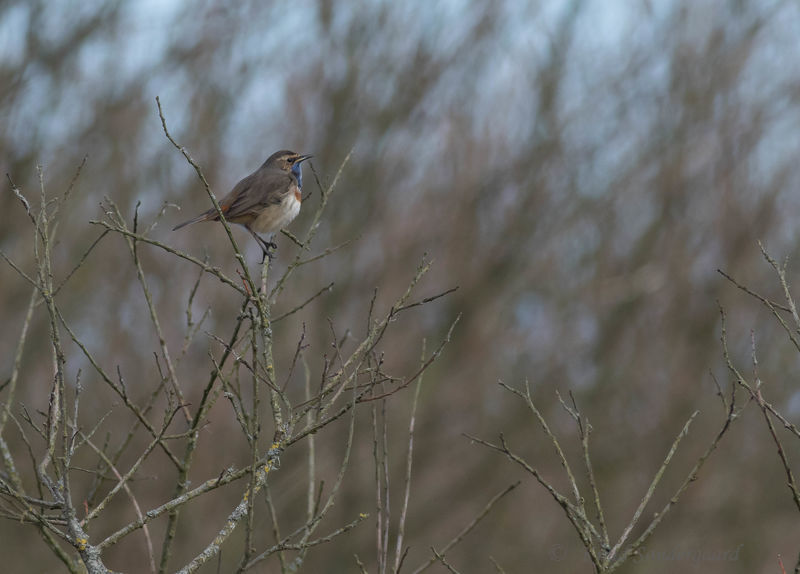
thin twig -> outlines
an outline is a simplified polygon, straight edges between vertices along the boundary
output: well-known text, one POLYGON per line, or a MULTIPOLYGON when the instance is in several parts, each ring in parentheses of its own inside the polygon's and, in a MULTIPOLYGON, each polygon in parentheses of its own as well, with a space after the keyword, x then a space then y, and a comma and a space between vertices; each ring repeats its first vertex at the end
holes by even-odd
MULTIPOLYGON (((481 511, 452 539, 438 552, 442 555, 445 555, 454 547, 459 543, 472 531, 501 499, 515 489, 520 483, 519 481, 510 485, 490 499, 481 511)), ((433 557, 413 571, 413 574, 419 574, 425 570, 437 560, 433 557)))

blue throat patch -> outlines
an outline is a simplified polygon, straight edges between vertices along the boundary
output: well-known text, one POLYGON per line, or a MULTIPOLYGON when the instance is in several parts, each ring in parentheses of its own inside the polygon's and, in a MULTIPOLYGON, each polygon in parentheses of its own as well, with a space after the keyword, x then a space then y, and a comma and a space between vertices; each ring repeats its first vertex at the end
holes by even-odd
POLYGON ((296 163, 292 165, 291 172, 296 178, 298 183, 298 187, 302 188, 302 171, 300 163, 296 163))

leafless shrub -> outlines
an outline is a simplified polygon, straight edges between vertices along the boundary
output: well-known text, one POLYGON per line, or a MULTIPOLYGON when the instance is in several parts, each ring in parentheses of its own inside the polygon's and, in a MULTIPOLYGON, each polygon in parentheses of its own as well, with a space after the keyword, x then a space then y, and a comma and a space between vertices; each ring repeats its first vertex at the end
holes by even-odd
MULTIPOLYGON (((697 460, 662 510, 656 512, 638 536, 632 539, 632 534, 642 518, 645 509, 650 502, 682 439, 688 435, 690 426, 700 411, 695 411, 686 422, 674 441, 627 524, 617 538, 612 538, 605 520, 602 502, 591 459, 589 438, 593 429, 587 418, 579 409, 573 395, 570 393, 571 404, 567 404, 559 394, 559 402, 578 427, 582 456, 581 462, 588 486, 588 494, 579 484, 559 440, 534 402, 527 380, 523 391, 501 382, 500 385, 523 401, 553 445, 572 491, 564 494, 535 467, 513 451, 501 433, 498 445, 475 436, 468 436, 475 442, 503 454, 533 477, 552 497, 562 509, 577 534, 591 561, 595 572, 604 574, 616 571, 631 557, 636 555, 652 535, 657 527, 691 483, 697 479, 698 473, 744 407, 736 408, 736 386, 731 386, 730 399, 726 400, 720 390, 720 395, 726 414, 720 428, 704 452, 697 460), (593 504, 595 514, 592 518, 586 504, 587 499, 593 504)), ((614 505, 623 505, 623 501, 614 500, 614 505)))
MULTIPOLYGON (((297 246, 292 262, 273 281, 269 259, 253 275, 226 221, 222 218, 238 266, 236 279, 209 263, 149 236, 165 209, 147 224, 140 221, 137 204, 130 223, 122 210, 110 197, 103 202, 104 218, 93 222, 103 230, 66 276, 58 277, 52 268, 60 211, 69 195, 50 197, 40 173, 38 203, 11 182, 12 188, 29 219, 35 268, 27 271, 3 253, 3 257, 30 286, 31 294, 0 413, 0 445, 4 470, 0 475, 2 517, 34 525, 47 545, 71 571, 108 572, 104 554, 136 532, 142 531, 141 547, 147 552, 150 571, 165 572, 175 560, 170 556, 179 528, 179 518, 187 503, 202 504, 208 494, 225 485, 236 483, 240 499, 218 525, 218 534, 177 571, 191 573, 217 556, 236 530, 243 531, 244 543, 236 571, 243 572, 268 559, 278 560, 283 573, 297 571, 310 549, 335 540, 364 522, 369 515, 356 512, 349 522, 320 533, 322 523, 336 500, 351 458, 357 410, 379 404, 386 410, 388 397, 410 386, 439 357, 457 322, 411 375, 399 377, 387 374, 378 346, 399 315, 428 304, 449 292, 413 300, 415 288, 432 264, 424 258, 395 302, 385 312, 368 300, 368 329, 345 349, 331 321, 332 356, 309 357, 304 331, 290 366, 278 369, 273 359, 273 324, 292 319, 295 313, 332 288, 330 284, 302 303, 273 318, 272 308, 290 286, 295 271, 332 253, 336 247, 311 256, 310 250, 321 219, 349 159, 348 155, 328 187, 317 183, 321 201, 302 239, 293 238, 297 246), (88 260, 96 244, 111 234, 122 237, 144 298, 144 305, 159 344, 155 357, 159 375, 154 381, 136 375, 136 394, 111 357, 97 357, 64 316, 56 295, 70 287, 69 280, 88 260), (214 277, 231 296, 241 298, 241 308, 230 334, 206 333, 216 349, 208 353, 209 375, 198 403, 189 402, 179 366, 193 338, 201 337, 205 314, 197 321, 192 316, 193 296, 206 276, 214 277), (147 247, 193 263, 199 272, 186 304, 187 332, 180 349, 168 343, 141 254, 147 247), (208 415, 221 397, 228 403, 227 416, 235 420, 249 447, 249 464, 225 468, 193 485, 188 476, 205 445, 201 431, 212 422, 208 415), (34 385, 21 367, 29 326, 36 311, 47 314, 52 352, 52 378, 44 402, 32 412, 17 403, 16 390, 20 384, 34 385), (270 489, 270 477, 281 469, 282 454, 307 447, 307 512, 303 520, 285 520, 276 509, 270 489), (348 428, 335 481, 324 493, 315 470, 317 436, 341 419, 348 428), (130 484, 155 453, 164 454, 174 474, 172 495, 149 507, 141 502, 141 492, 130 484), (104 413, 84 412, 82 398, 97 391, 96 384, 106 385, 135 422, 126 434, 99 436, 107 418, 117 416, 114 408, 104 413), (314 380, 306 367, 302 397, 286 387, 296 368, 311 361, 324 361, 321 378, 314 380), (79 373, 74 383, 67 380, 65 365, 75 351, 91 364, 97 383, 85 384, 86 375, 79 373), (262 544, 253 526, 257 516, 266 513, 272 525, 273 543, 262 544), (14 439, 23 442, 31 460, 23 463, 6 440, 6 425, 15 427, 14 439), (121 513, 110 510, 123 492, 136 518, 120 521, 121 513), (163 540, 155 542, 152 525, 158 519, 165 520, 163 540), (102 536, 92 533, 101 516, 112 531, 102 536), (137 398, 145 388, 145 401, 137 398)), ((170 135, 159 101, 159 111, 166 136, 195 169, 215 207, 220 208, 199 166, 170 135)))

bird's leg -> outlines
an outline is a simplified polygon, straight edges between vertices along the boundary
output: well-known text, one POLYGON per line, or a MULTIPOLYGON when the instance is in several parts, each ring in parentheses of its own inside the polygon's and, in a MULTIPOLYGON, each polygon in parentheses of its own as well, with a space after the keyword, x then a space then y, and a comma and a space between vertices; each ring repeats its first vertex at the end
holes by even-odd
POLYGON ((272 250, 277 249, 277 245, 271 241, 267 242, 255 232, 247 225, 246 228, 256 240, 259 246, 262 250, 262 258, 261 262, 263 263, 266 258, 272 259, 274 255, 270 248, 272 248, 272 250))

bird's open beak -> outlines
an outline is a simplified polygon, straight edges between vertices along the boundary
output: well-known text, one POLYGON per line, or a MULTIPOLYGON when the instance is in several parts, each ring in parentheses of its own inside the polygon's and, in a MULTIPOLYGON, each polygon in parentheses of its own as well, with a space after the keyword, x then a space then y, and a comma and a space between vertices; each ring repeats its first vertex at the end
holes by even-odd
POLYGON ((307 155, 300 155, 294 163, 298 164, 304 161, 313 157, 313 155, 309 154, 305 154, 307 155))

